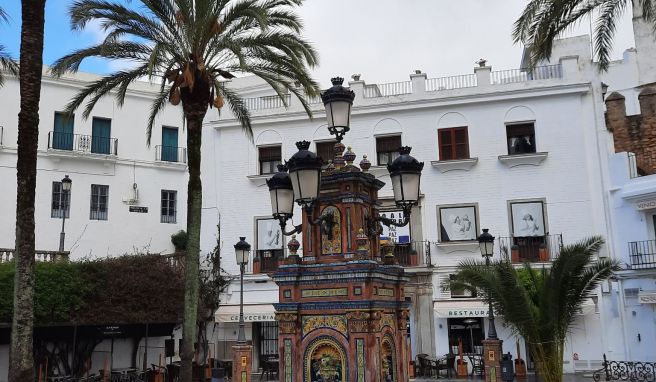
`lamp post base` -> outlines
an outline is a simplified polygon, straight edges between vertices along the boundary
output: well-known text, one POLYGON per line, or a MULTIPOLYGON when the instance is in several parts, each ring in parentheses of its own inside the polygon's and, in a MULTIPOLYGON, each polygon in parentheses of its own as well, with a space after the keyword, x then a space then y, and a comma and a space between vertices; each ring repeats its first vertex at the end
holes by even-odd
POLYGON ((232 381, 237 382, 251 382, 252 360, 252 345, 242 344, 237 344, 232 347, 233 351, 232 377, 232 381))
POLYGON ((500 364, 502 353, 502 345, 503 341, 498 339, 486 339, 482 341, 483 347, 483 353, 485 377, 485 382, 502 382, 500 364))

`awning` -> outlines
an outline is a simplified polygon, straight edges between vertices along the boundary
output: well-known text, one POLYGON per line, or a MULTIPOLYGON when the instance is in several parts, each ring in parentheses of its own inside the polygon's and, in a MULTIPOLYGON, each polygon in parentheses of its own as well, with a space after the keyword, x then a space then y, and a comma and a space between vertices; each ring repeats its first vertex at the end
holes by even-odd
MULTIPOLYGON (((434 310, 437 318, 455 318, 478 317, 488 317, 488 305, 479 300, 474 300, 464 301, 454 300, 452 301, 434 301, 434 310)), ((595 302, 591 299, 587 299, 582 305, 579 314, 582 315, 586 315, 595 312, 595 302)))
POLYGON ((453 318, 476 317, 488 317, 488 305, 479 300, 470 301, 455 300, 451 301, 434 301, 434 310, 437 318, 453 318))
MULTIPOLYGON (((249 305, 244 305, 244 322, 254 322, 275 321, 275 311, 272 304, 253 304, 249 305)), ((232 323, 239 323, 240 305, 224 305, 219 307, 215 315, 215 319, 217 322, 232 323)))

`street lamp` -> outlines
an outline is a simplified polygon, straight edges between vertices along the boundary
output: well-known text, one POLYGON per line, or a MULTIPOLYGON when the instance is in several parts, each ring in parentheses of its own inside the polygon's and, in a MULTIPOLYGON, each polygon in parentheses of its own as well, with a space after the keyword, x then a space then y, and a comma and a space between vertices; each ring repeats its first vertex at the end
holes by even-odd
POLYGON ((295 199, 298 204, 307 208, 315 201, 319 193, 322 165, 322 160, 314 152, 309 151, 310 141, 301 141, 296 143, 298 150, 289 160, 287 164, 295 199))
POLYGON ((248 262, 249 253, 251 248, 250 244, 245 241, 245 237, 240 237, 240 241, 234 245, 235 250, 236 260, 240 267, 240 306, 239 327, 237 344, 245 344, 245 329, 243 309, 243 278, 245 270, 245 266, 248 262))
POLYGON ((60 207, 62 219, 62 227, 60 235, 59 252, 64 252, 65 233, 64 229, 65 225, 65 221, 67 208, 69 201, 69 195, 72 185, 72 181, 67 174, 61 181, 62 195, 60 199, 60 207))
POLYGON ((348 88, 342 86, 344 79, 340 77, 335 77, 331 79, 333 86, 320 94, 325 107, 328 124, 328 129, 331 134, 335 136, 337 141, 341 142, 344 136, 350 129, 350 121, 352 104, 356 94, 348 88))
MULTIPOLYGON (((478 237, 479 246, 481 254, 485 259, 486 263, 486 267, 489 271, 490 259, 493 255, 493 250, 495 237, 490 234, 488 229, 482 229, 483 233, 478 237)), ((488 317, 489 321, 488 339, 498 339, 497 334, 494 322, 494 316, 492 306, 492 301, 490 293, 488 291, 489 307, 488 317)))
POLYGON ((283 165, 279 165, 277 173, 271 178, 266 181, 269 188, 273 217, 279 221, 283 234, 288 236, 302 232, 302 224, 297 225, 290 231, 285 231, 286 222, 293 217, 293 202, 295 201, 304 208, 307 214, 309 224, 314 225, 324 223, 325 232, 332 241, 332 228, 334 224, 332 212, 325 212, 315 220, 313 216, 313 206, 318 197, 321 183, 322 160, 314 152, 309 151, 310 141, 300 141, 295 144, 299 150, 283 165))

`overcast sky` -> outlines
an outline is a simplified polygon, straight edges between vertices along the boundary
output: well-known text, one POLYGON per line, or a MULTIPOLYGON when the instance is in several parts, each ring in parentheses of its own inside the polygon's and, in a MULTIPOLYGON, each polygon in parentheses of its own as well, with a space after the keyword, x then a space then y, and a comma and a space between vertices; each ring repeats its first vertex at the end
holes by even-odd
MULTIPOLYGON (((513 45, 511 37, 512 25, 528 0, 307 0, 299 11, 305 22, 305 35, 320 52, 320 66, 315 72, 315 77, 324 86, 328 86, 330 76, 339 75, 347 77, 358 72, 368 83, 382 83, 408 80, 410 73, 417 69, 427 72, 430 77, 436 77, 472 73, 476 59, 484 58, 496 69, 510 69, 519 67, 522 46, 513 45)), ((70 32, 66 11, 72 0, 47 0, 44 60, 47 64, 78 47, 87 46, 101 37, 96 27, 83 32, 70 32)), ((0 25, 0 40, 15 57, 19 50, 20 0, 0 0, 11 19, 10 25, 0 25)), ((620 26, 615 43, 615 58, 620 58, 626 48, 634 46, 630 15, 626 14, 620 26)), ((116 67, 103 62, 95 61, 83 65, 82 70, 98 73, 106 73, 116 67)), ((588 34, 589 26, 587 21, 568 35, 588 34)))

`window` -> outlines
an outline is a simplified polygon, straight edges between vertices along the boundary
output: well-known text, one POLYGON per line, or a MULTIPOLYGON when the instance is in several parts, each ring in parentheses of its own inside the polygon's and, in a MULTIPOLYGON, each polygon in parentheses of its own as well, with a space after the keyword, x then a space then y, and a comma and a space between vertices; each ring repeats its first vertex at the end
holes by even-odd
POLYGON ((177 191, 165 190, 161 190, 161 223, 176 223, 177 203, 177 191))
POLYGON ((468 134, 467 127, 456 127, 454 128, 448 128, 438 129, 439 160, 443 161, 448 160, 469 159, 468 134))
POLYGON ((259 263, 261 273, 268 273, 277 270, 279 260, 284 258, 283 246, 284 244, 284 237, 278 221, 274 219, 258 219, 256 223, 257 227, 257 245, 256 258, 259 263))
POLYGON ((532 153, 536 153, 534 125, 533 123, 525 123, 521 124, 507 125, 506 128, 507 137, 508 155, 516 155, 532 153))
MULTIPOLYGON (((451 297, 454 298, 471 298, 476 297, 476 293, 471 294, 473 293, 472 292, 463 288, 457 288, 451 287, 450 289, 451 297)), ((449 275, 449 278, 452 282, 454 278, 454 275, 449 275)))
POLYGON ((111 138, 111 120, 109 119, 94 117, 92 123, 92 133, 91 152, 101 154, 110 154, 111 138))
POLYGON ((316 142, 316 155, 322 159, 325 165, 327 165, 329 161, 334 161, 334 155, 335 157, 334 151, 335 141, 326 141, 322 142, 316 142))
POLYGON ((399 156, 399 149, 401 146, 401 138, 400 134, 395 136, 376 137, 376 142, 377 165, 381 166, 386 165, 390 163, 399 156))
POLYGON ((54 119, 54 127, 52 139, 52 148, 60 150, 73 150, 74 132, 74 115, 69 116, 60 112, 56 112, 54 119))
POLYGON ((91 184, 91 194, 90 217, 91 220, 108 220, 108 195, 109 185, 101 185, 91 184))
POLYGON ((277 172, 277 167, 281 162, 281 146, 269 146, 267 147, 259 147, 258 150, 259 164, 259 168, 260 174, 271 174, 277 172))
POLYGON ((259 336, 259 344, 260 342, 259 350, 259 354, 261 359, 266 358, 277 358, 278 354, 278 323, 274 321, 272 322, 259 322, 260 329, 259 336))
POLYGON ((70 192, 63 192, 62 187, 62 183, 56 181, 52 183, 52 193, 51 216, 53 218, 62 218, 65 210, 65 217, 68 218, 70 217, 70 192))

